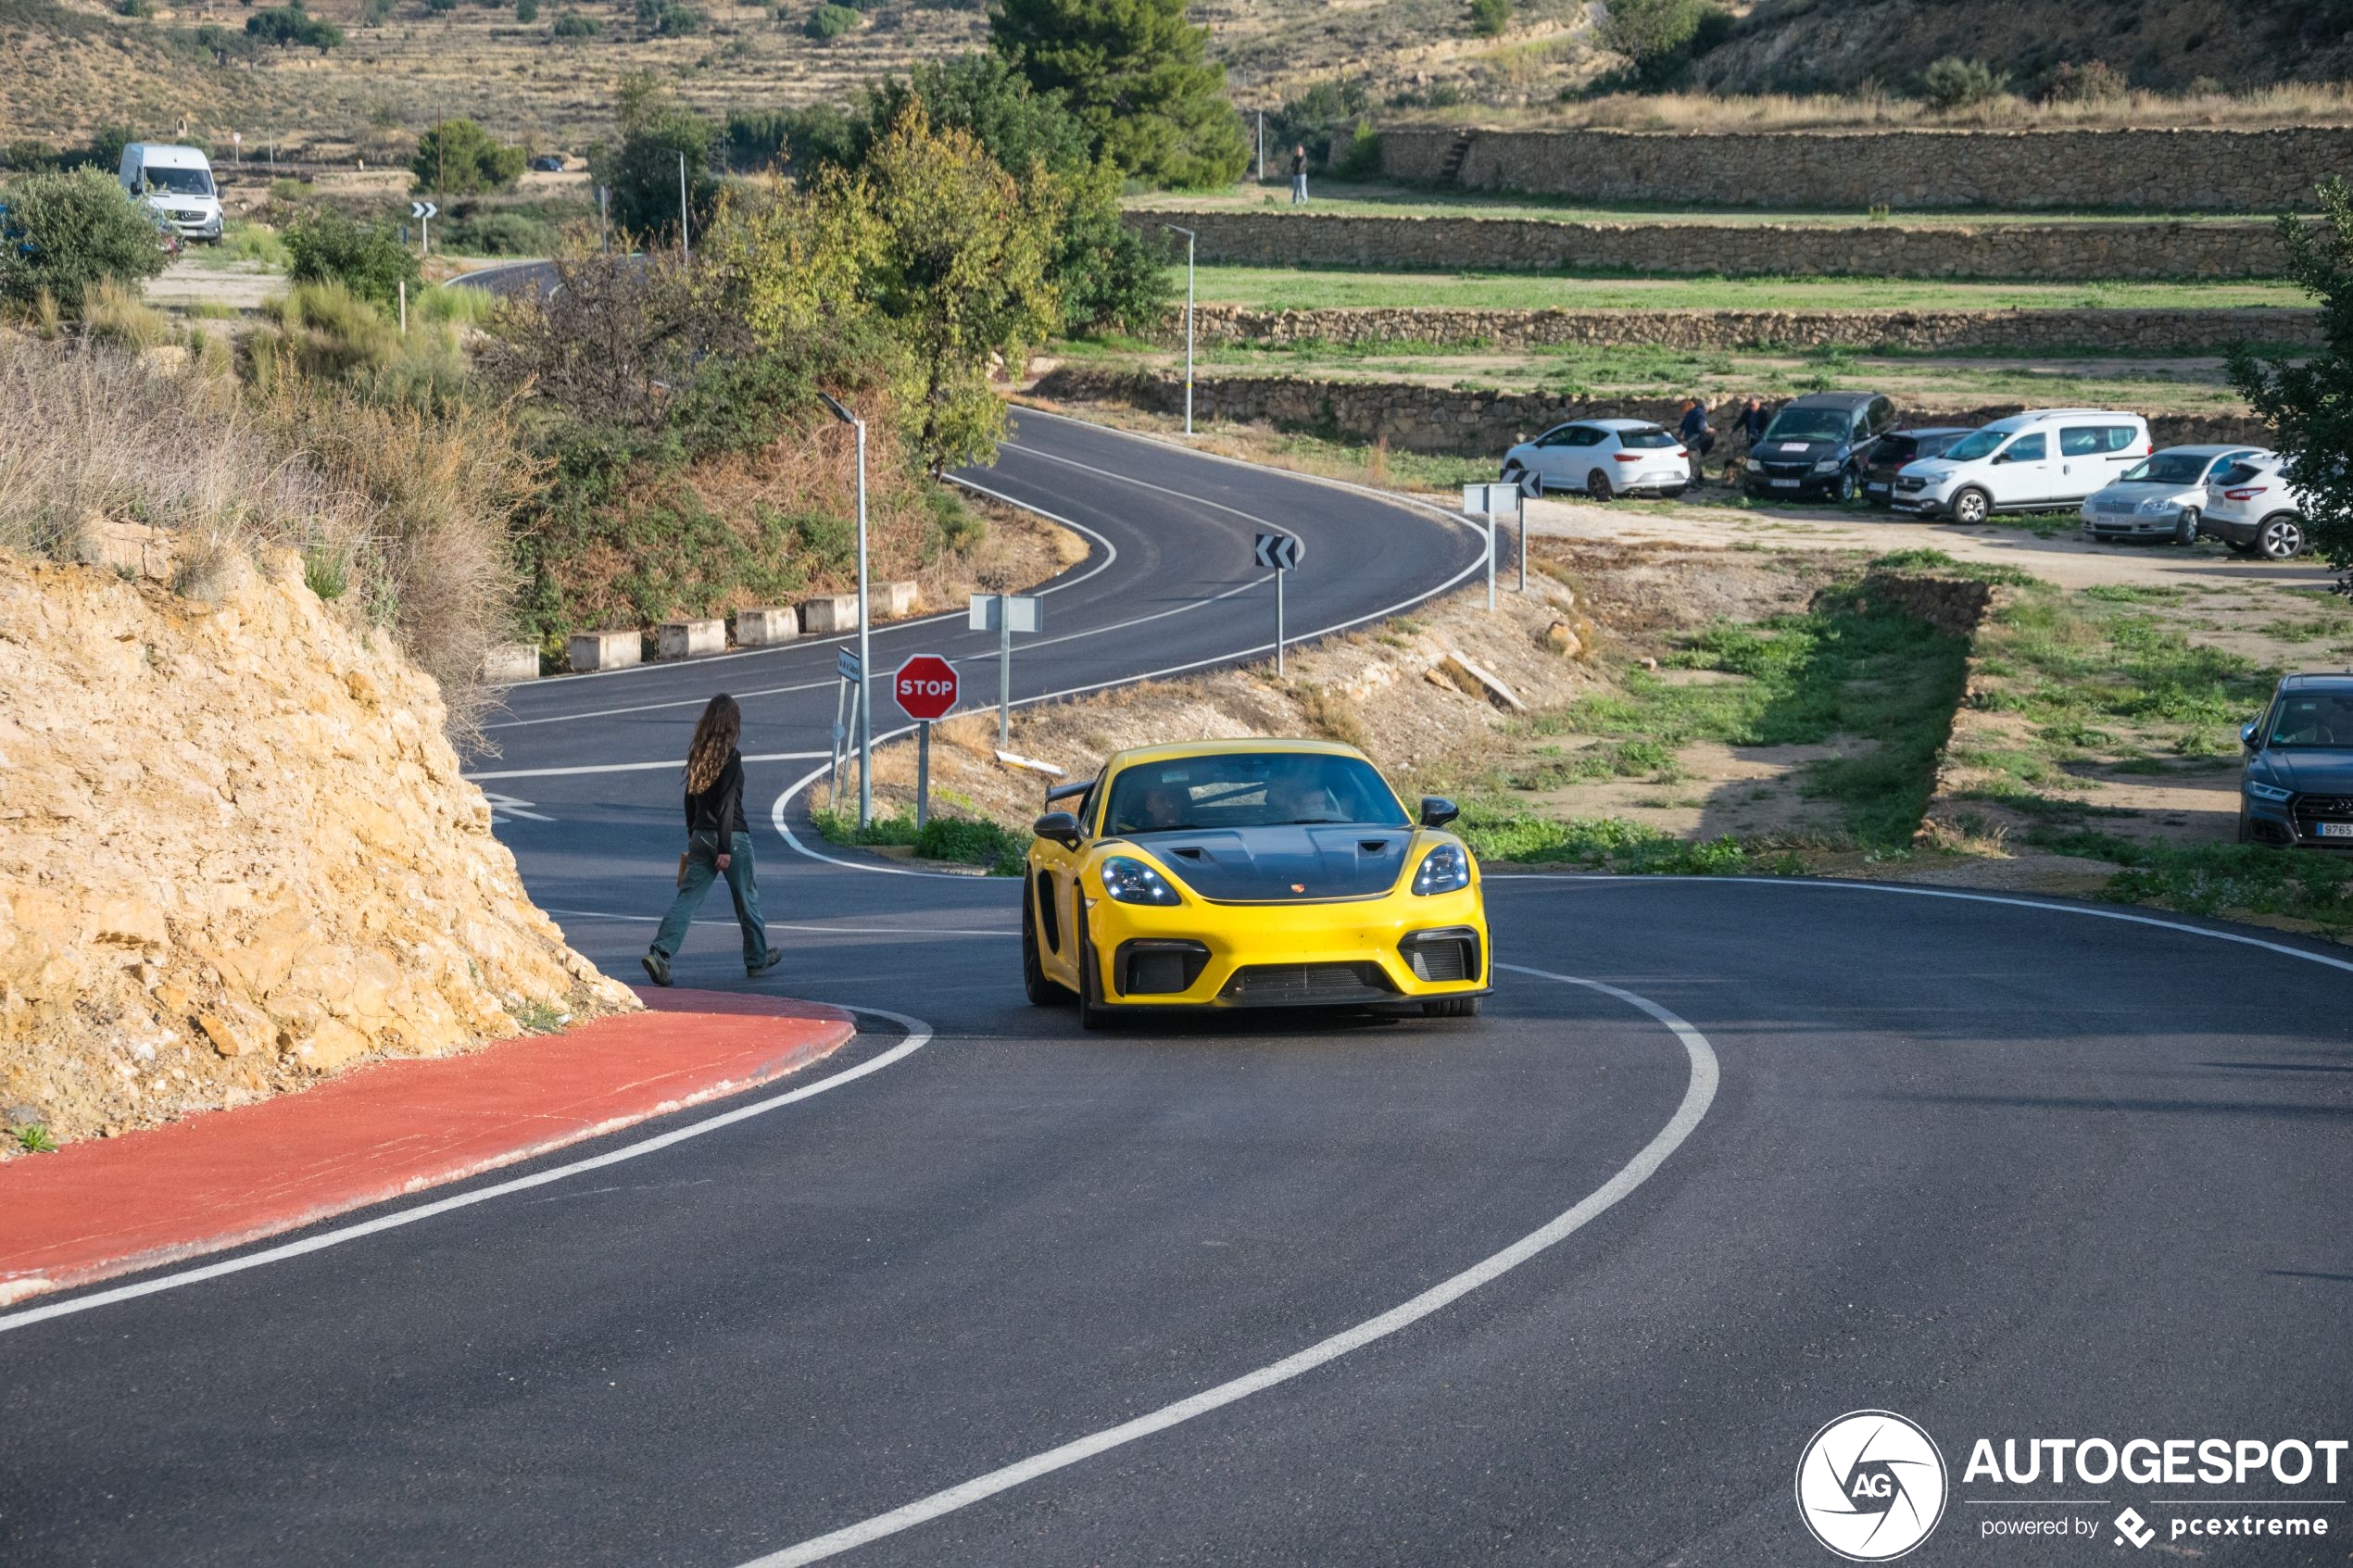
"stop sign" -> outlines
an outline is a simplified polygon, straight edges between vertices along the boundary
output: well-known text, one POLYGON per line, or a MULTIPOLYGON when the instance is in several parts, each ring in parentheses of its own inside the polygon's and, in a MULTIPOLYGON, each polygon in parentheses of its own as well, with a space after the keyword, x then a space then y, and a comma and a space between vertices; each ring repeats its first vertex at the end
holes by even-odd
POLYGON ((954 708, 958 695, 958 677, 952 666, 946 659, 931 655, 917 655, 907 659, 894 675, 892 690, 897 703, 910 718, 921 721, 938 720, 954 708))

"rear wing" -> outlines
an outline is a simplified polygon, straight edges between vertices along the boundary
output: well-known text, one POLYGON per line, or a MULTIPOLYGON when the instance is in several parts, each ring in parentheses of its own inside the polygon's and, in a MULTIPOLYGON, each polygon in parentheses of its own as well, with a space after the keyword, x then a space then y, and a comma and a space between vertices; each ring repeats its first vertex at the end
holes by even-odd
POLYGON ((1083 795, 1093 786, 1095 780, 1088 779, 1048 787, 1044 798, 1046 803, 1050 805, 1057 801, 1075 797, 1083 795))

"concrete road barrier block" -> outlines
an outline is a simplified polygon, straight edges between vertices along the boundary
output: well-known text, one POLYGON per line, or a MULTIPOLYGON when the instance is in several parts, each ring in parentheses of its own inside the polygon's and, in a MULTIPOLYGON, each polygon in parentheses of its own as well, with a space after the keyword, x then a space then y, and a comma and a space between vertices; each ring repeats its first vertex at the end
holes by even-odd
POLYGON ((807 634, 832 633, 856 630, 858 596, 854 594, 842 594, 802 601, 798 608, 801 633, 807 634))
POLYGON ((535 679, 540 675, 540 659, 537 646, 526 643, 508 643, 495 646, 484 656, 483 679, 490 684, 502 684, 535 679))
POLYGON ((724 619, 715 618, 662 623, 657 628, 658 656, 664 659, 678 659, 724 652, 726 642, 724 619))
POLYGON ((735 637, 738 646, 747 647, 771 646, 793 640, 799 636, 800 629, 798 612, 792 608, 760 608, 737 611, 735 620, 735 637))
POLYGON ((915 614, 920 605, 919 584, 912 581, 897 581, 875 585, 873 611, 876 619, 895 619, 915 614))
POLYGON ((568 649, 571 667, 575 671, 603 671, 635 666, 642 662, 642 635, 636 629, 575 633, 569 641, 568 649))

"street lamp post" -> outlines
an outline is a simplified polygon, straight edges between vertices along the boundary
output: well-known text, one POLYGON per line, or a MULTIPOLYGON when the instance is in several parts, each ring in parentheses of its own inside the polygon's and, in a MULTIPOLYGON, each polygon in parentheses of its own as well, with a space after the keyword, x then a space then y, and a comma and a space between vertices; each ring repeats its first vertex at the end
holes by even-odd
POLYGON ((819 394, 835 417, 854 428, 856 444, 857 583, 859 666, 856 714, 859 740, 859 824, 862 829, 872 823, 871 659, 868 567, 868 530, 866 474, 866 423, 830 394, 819 394))
POLYGON ((1186 311, 1185 432, 1189 438, 1193 433, 1194 343, 1194 316, 1195 301, 1194 270, 1196 234, 1194 231, 1172 224, 1162 224, 1164 228, 1186 236, 1188 243, 1188 289, 1186 311))
MULTIPOLYGON (((682 259, 691 260, 689 228, 688 191, 686 156, 682 150, 678 155, 679 182, 681 212, 681 235, 682 259)), ((862 451, 862 424, 860 428, 862 451)))

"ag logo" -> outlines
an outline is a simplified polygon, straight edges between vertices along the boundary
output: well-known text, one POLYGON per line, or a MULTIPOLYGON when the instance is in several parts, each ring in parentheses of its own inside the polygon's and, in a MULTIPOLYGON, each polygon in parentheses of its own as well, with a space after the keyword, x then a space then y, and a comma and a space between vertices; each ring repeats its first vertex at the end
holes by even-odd
POLYGON ((1816 1538, 1831 1551, 1850 1561, 1876 1562, 1901 1557, 1926 1538, 1940 1521, 1947 1501, 1947 1475, 1939 1449, 1921 1428, 1900 1415, 1880 1411, 1860 1411, 1842 1416, 1814 1434, 1802 1454, 1796 1476, 1796 1495, 1801 1516, 1816 1538))

